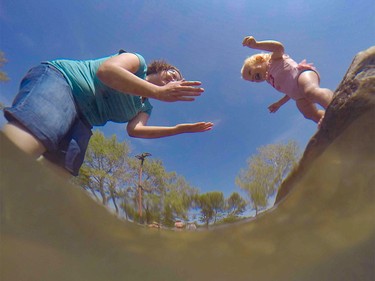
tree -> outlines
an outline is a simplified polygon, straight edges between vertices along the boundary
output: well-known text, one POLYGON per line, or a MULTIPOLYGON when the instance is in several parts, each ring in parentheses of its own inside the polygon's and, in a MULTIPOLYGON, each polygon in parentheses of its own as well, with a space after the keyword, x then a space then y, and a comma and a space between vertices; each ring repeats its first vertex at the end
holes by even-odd
MULTIPOLYGON (((142 205, 145 215, 144 219, 146 223, 152 223, 154 220, 165 225, 172 227, 177 218, 187 219, 188 211, 192 203, 194 195, 198 193, 197 189, 190 186, 182 176, 178 176, 175 172, 167 172, 164 167, 162 161, 155 159, 149 159, 143 163, 142 182, 143 196, 142 205)), ((130 159, 130 171, 134 171, 138 169, 140 163, 135 159, 130 159)), ((136 213, 135 220, 143 221, 136 213)), ((131 178, 136 180, 136 175, 132 174, 131 178)), ((133 181, 134 186, 137 186, 137 182, 133 181)))
POLYGON ((115 209, 116 213, 119 213, 118 200, 127 194, 126 189, 128 186, 129 180, 129 174, 128 155, 130 150, 128 145, 126 142, 118 143, 115 135, 110 138, 106 138, 100 131, 94 131, 87 150, 85 160, 80 170, 80 174, 78 180, 81 186, 92 193, 95 198, 102 201, 103 205, 108 205, 110 200, 115 209))
MULTIPOLYGON (((5 55, 1 50, 0 52, 0 68, 2 68, 7 61, 7 58, 6 60, 5 55)), ((7 73, 1 70, 0 71, 0 80, 1 82, 5 82, 9 80, 7 73)), ((0 103, 0 110, 2 110, 6 107, 5 106, 1 101, 0 103)))
POLYGON ((228 213, 228 217, 236 217, 240 215, 246 210, 246 206, 247 204, 245 200, 236 192, 233 192, 230 197, 226 200, 226 210, 228 213))
POLYGON ((167 172, 160 160, 150 159, 145 160, 142 165, 141 184, 143 198, 141 207, 144 212, 144 216, 140 217, 137 211, 138 207, 137 195, 139 183, 139 160, 129 156, 130 151, 129 146, 126 142, 119 143, 115 135, 107 139, 100 131, 95 131, 91 139, 87 150, 85 159, 79 174, 75 182, 91 193, 93 197, 102 202, 102 204, 113 208, 118 215, 121 210, 127 220, 138 221, 149 223, 156 221, 165 223, 169 226, 173 226, 176 218, 182 218, 187 219, 187 213, 193 201, 193 197, 199 192, 190 186, 183 177, 179 176, 174 172, 167 172))
POLYGON ((252 207, 255 211, 257 216, 259 211, 267 207, 270 196, 272 196, 290 171, 295 167, 300 156, 299 149, 297 143, 293 141, 290 141, 286 144, 273 144, 265 146, 259 148, 257 154, 249 158, 247 162, 247 168, 241 170, 239 174, 236 178, 236 184, 248 193, 252 207))
POLYGON ((188 211, 192 206, 194 202, 194 199, 199 193, 197 189, 193 187, 191 187, 184 177, 176 175, 174 172, 170 178, 169 178, 164 197, 164 211, 163 216, 164 224, 168 226, 173 226, 176 219, 180 218, 184 220, 188 220, 188 211))
MULTIPOLYGON (((3 67, 6 62, 7 64, 7 58, 6 60, 4 52, 0 51, 0 68, 2 68, 3 67)), ((9 78, 6 72, 5 72, 1 70, 0 71, 0 81, 3 81, 4 82, 9 80, 9 78)))
MULTIPOLYGON (((142 209, 142 218, 138 212, 135 217, 138 221, 142 222, 151 223, 155 221, 161 222, 161 211, 163 204, 163 200, 162 196, 164 193, 164 189, 167 184, 168 173, 165 170, 160 160, 150 159, 144 161, 142 167, 141 187, 142 191, 137 189, 139 182, 138 183, 139 169, 140 164, 138 159, 130 159, 129 164, 130 164, 131 178, 132 183, 131 186, 134 186, 134 190, 138 190, 137 192, 134 193, 134 197, 138 197, 137 196, 138 191, 142 193, 141 207, 142 209)), ((134 203, 135 208, 139 207, 139 203, 135 198, 134 203)))
POLYGON ((198 196, 198 205, 200 209, 201 216, 200 220, 206 224, 206 226, 208 226, 210 222, 216 223, 217 219, 222 212, 224 211, 225 207, 225 202, 223 193, 221 192, 213 191, 215 192, 209 192, 198 196))

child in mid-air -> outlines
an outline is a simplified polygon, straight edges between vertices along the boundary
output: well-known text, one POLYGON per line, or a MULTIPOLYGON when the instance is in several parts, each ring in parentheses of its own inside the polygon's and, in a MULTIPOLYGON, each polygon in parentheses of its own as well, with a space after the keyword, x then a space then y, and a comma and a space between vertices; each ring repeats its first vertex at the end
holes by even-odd
POLYGON ((324 110, 318 110, 316 103, 326 109, 333 97, 333 92, 325 88, 320 88, 320 78, 316 69, 312 64, 308 64, 305 60, 298 64, 284 53, 284 46, 280 42, 268 40, 266 41, 257 41, 251 36, 246 36, 243 41, 243 46, 256 49, 267 51, 272 53, 262 53, 251 56, 245 60, 241 71, 243 79, 253 82, 261 82, 266 81, 272 85, 275 89, 285 94, 285 96, 277 102, 270 105, 268 108, 271 113, 275 112, 284 104, 291 99, 295 100, 298 109, 303 114, 305 118, 310 119, 319 124, 324 116, 324 110))

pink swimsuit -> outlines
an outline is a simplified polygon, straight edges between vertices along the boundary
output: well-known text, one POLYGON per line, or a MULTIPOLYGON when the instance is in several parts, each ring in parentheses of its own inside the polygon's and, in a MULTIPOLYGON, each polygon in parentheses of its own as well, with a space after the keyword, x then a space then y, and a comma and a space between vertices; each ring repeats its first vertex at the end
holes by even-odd
POLYGON ((270 61, 269 66, 267 82, 273 86, 277 90, 287 95, 294 100, 297 100, 303 98, 303 93, 298 87, 298 77, 303 71, 310 70, 316 72, 319 77, 319 75, 316 69, 312 63, 306 63, 306 60, 304 60, 298 64, 292 59, 289 56, 284 54, 282 60, 270 61))

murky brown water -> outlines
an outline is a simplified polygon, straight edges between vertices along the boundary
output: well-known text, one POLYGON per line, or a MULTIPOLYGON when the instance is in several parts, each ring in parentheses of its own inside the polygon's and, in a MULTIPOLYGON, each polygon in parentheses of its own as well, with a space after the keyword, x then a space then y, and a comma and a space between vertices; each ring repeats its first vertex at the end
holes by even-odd
POLYGON ((289 280, 303 281, 328 280, 374 280, 375 232, 374 121, 374 113, 370 112, 351 125, 316 162, 314 166, 280 205, 255 220, 207 231, 189 232, 178 232, 145 228, 119 220, 93 201, 78 188, 66 184, 17 151, 1 136, 1 263, 1 280, 7 281, 76 280, 154 280, 189 280, 237 280, 289 280))

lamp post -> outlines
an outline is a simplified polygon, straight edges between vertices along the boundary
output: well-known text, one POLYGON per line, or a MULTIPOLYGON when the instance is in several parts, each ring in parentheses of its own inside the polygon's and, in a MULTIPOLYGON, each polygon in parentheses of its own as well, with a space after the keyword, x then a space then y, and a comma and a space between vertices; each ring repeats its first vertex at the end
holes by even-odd
POLYGON ((140 160, 139 173, 138 186, 137 190, 138 194, 138 212, 140 220, 141 223, 142 221, 142 189, 143 191, 142 182, 142 171, 144 162, 146 157, 151 156, 151 154, 147 152, 145 152, 143 153, 135 156, 136 158, 140 160))

